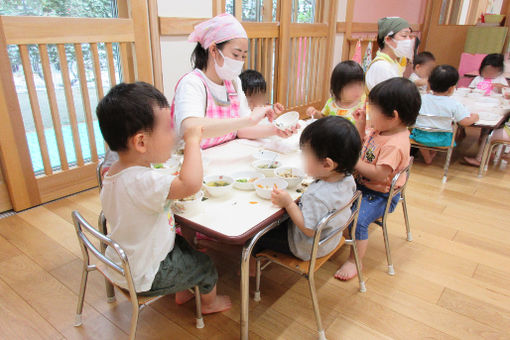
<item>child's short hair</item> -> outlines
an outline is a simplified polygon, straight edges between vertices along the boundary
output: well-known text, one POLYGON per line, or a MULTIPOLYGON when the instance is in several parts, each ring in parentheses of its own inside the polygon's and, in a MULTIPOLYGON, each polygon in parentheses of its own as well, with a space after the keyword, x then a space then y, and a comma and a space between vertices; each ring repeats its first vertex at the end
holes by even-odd
POLYGON ((480 65, 479 72, 480 76, 485 67, 487 66, 491 66, 499 69, 502 74, 504 70, 504 56, 501 54, 494 53, 492 54, 488 54, 482 61, 480 65))
POLYGON ((127 142, 130 137, 141 131, 152 131, 155 119, 154 112, 154 107, 165 108, 169 107, 167 99, 160 91, 150 84, 143 82, 137 82, 133 83, 122 83, 114 86, 98 104, 96 110, 101 132, 110 149, 114 151, 122 151, 127 150, 127 142))
POLYGON ((339 165, 334 171, 348 175, 352 173, 358 160, 361 149, 361 140, 358 132, 354 125, 348 120, 339 116, 328 116, 312 123, 304 129, 300 138, 300 147, 308 144, 319 159, 330 158, 339 165))
POLYGON ((248 69, 242 72, 239 76, 241 80, 243 92, 248 96, 260 93, 265 94, 267 86, 264 78, 262 74, 255 70, 248 69))
POLYGON ((355 61, 350 60, 338 63, 333 70, 331 75, 330 84, 330 90, 331 94, 335 99, 340 100, 340 95, 341 91, 344 87, 350 83, 355 82, 365 82, 365 77, 364 72, 361 66, 355 61))
POLYGON ((404 78, 397 77, 395 78, 391 78, 376 85, 369 93, 369 101, 370 105, 376 105, 381 108, 382 113, 390 118, 394 117, 394 110, 397 110, 400 120, 407 126, 412 126, 416 121, 421 105, 421 96, 415 84, 409 80, 404 78))
POLYGON ((416 65, 422 65, 430 61, 434 61, 436 60, 434 56, 431 52, 425 51, 416 55, 413 61, 413 69, 415 69, 416 65))
POLYGON ((439 65, 434 68, 431 73, 428 80, 432 91, 441 93, 448 91, 448 89, 457 84, 459 79, 459 74, 455 67, 448 65, 439 65))

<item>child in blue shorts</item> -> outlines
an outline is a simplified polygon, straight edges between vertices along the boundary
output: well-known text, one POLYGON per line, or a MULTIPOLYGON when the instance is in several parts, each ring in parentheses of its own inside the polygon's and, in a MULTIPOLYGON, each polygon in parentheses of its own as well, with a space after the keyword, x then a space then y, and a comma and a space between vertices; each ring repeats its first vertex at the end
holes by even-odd
MULTIPOLYGON (((474 124, 479 118, 478 114, 470 114, 468 110, 460 103, 451 97, 455 90, 459 77, 457 70, 453 66, 447 65, 441 65, 434 68, 429 78, 429 84, 433 94, 426 94, 422 96, 422 105, 420 110, 420 114, 432 115, 442 117, 452 117, 460 126, 468 126, 474 124)), ((452 135, 453 132, 433 132, 416 129, 414 129, 410 138, 416 142, 427 146, 438 147, 447 147, 451 145, 452 135)), ((447 121, 439 121, 423 116, 419 116, 415 126, 452 130, 451 123, 447 121)), ((435 151, 420 149, 420 152, 426 164, 430 164, 435 156, 435 151)))

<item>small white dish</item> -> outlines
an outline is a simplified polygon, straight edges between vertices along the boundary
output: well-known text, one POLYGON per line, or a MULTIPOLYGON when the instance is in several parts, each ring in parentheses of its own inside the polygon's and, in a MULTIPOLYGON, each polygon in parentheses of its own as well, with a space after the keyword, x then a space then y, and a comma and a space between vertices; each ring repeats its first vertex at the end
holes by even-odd
POLYGON ((266 177, 270 177, 274 176, 274 170, 282 166, 281 162, 280 161, 266 160, 257 160, 252 163, 252 167, 258 172, 259 172, 263 173, 266 177))
POLYGON ((280 178, 272 177, 274 178, 268 178, 260 179, 254 182, 255 189, 258 196, 264 199, 271 199, 271 193, 275 187, 278 189, 285 189, 288 187, 288 183, 284 180, 280 178))
POLYGON ((191 196, 186 198, 173 201, 171 207, 175 214, 186 214, 188 215, 195 214, 200 211, 200 206, 204 195, 203 191, 200 191, 195 194, 191 196))
POLYGON ((258 160, 277 160, 280 158, 280 154, 276 152, 269 150, 261 149, 256 152, 252 154, 253 159, 258 160))
POLYGON ((219 197, 223 196, 231 192, 233 185, 234 181, 232 177, 228 176, 218 175, 213 175, 204 177, 204 186, 209 194, 212 196, 219 197))
POLYGON ((178 172, 180 168, 180 160, 173 158, 169 158, 166 162, 162 163, 152 163, 151 166, 154 169, 166 169, 170 170, 173 174, 178 172))
POLYGON ((295 187, 302 182, 305 176, 305 173, 301 169, 293 167, 281 167, 279 168, 274 170, 275 175, 277 178, 281 178, 285 180, 288 184, 288 188, 293 188, 295 187))
POLYGON ((265 178, 265 175, 259 172, 253 171, 243 171, 239 172, 233 173, 231 177, 234 179, 234 187, 241 190, 254 190, 254 186, 253 184, 256 180, 265 178))
POLYGON ((299 113, 295 111, 291 111, 281 115, 276 119, 273 122, 276 127, 281 130, 287 130, 294 126, 298 123, 299 119, 299 113))

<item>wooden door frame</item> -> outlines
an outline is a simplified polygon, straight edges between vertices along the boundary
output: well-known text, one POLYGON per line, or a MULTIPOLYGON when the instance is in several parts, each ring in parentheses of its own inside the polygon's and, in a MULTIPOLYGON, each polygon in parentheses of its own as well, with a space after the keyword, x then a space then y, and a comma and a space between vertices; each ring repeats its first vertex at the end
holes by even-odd
MULTIPOLYGON (((33 171, 20 108, 10 64, 9 62, 0 62, 0 120, 3 124, 0 124, 0 162, 6 185, 7 186, 13 209, 17 211, 22 210, 37 205, 41 203, 39 192, 35 177, 33 171)), ((8 61, 7 47, 6 38, 3 29, 3 20, 0 15, 0 60, 8 61)))
MULTIPOLYGON (((95 40, 94 34, 101 37, 108 36, 106 42, 120 42, 124 81, 132 81, 139 80, 154 84, 154 75, 152 58, 149 16, 149 0, 130 0, 130 2, 120 1, 119 19, 63 18, 0 17, 0 81, 0 157, 0 162, 4 178, 14 210, 18 211, 89 188, 97 185, 95 174, 97 155, 91 148, 91 162, 67 169, 67 164, 62 164, 62 169, 52 173, 36 176, 33 170, 26 134, 7 49, 8 44, 19 45, 36 44, 45 51, 47 44, 74 44, 77 57, 82 52, 80 48, 82 43, 92 43, 105 42, 105 40, 95 40), (65 27, 69 28, 63 32, 61 27, 65 27), (129 20, 120 18, 128 16, 129 20), (101 31, 102 26, 107 31, 101 31)), ((82 85, 82 95, 84 102, 90 100, 82 85)), ((82 71, 80 75, 81 86, 85 77, 82 71)), ((89 135, 89 142, 95 143, 94 137, 89 135)), ((94 129, 88 124, 89 131, 94 129)), ((54 89, 53 83, 48 87, 54 89)), ((63 146, 59 144, 59 152, 63 146)))

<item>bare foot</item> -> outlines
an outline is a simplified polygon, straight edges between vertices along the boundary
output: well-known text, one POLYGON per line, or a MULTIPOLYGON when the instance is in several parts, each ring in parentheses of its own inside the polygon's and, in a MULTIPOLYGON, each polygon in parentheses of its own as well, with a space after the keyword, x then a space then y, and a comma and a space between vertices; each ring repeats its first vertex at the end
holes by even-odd
POLYGON ((354 261, 348 259, 340 268, 335 274, 334 277, 342 281, 347 281, 357 276, 357 269, 354 261))
POLYGON ((479 162, 476 158, 466 157, 465 155, 464 160, 464 161, 470 165, 477 167, 479 167, 481 162, 480 160, 479 162))
POLYGON ((181 305, 187 302, 193 298, 194 296, 195 295, 188 290, 183 290, 185 291, 177 292, 175 295, 175 302, 179 305, 181 305))
POLYGON ((226 311, 226 310, 230 309, 232 304, 229 296, 223 295, 217 295, 214 301, 211 303, 207 305, 202 305, 202 313, 205 314, 209 314, 226 311))

